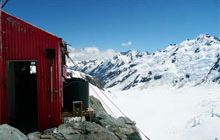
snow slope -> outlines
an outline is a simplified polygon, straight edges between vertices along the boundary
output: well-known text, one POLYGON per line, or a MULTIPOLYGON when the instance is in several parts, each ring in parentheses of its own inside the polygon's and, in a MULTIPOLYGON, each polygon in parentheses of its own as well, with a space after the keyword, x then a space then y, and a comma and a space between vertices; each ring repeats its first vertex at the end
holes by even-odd
MULTIPOLYGON (((95 96, 100 100, 107 111, 114 116, 123 116, 112 103, 112 100, 127 116, 136 121, 138 127, 149 137, 153 140, 216 140, 220 139, 220 133, 219 135, 220 125, 220 90, 218 86, 198 87, 186 87, 178 89, 173 88, 161 87, 135 90, 117 91, 111 91, 111 93, 104 91, 100 90, 92 85, 90 85, 90 94, 95 96)), ((143 139, 145 139, 143 135, 143 139)))
MULTIPOLYGON (((105 57, 100 53, 94 52, 93 55, 87 53, 86 60, 79 61, 84 55, 76 54, 80 52, 72 51, 71 56, 74 56, 73 60, 79 60, 75 62, 77 66, 69 65, 72 69, 76 69, 85 73, 89 74, 98 78, 102 81, 104 81, 105 87, 108 88, 114 87, 123 90, 127 90, 131 88, 138 87, 146 87, 146 88, 154 86, 166 85, 172 87, 192 86, 196 86, 201 84, 205 84, 220 83, 220 40, 216 37, 205 34, 202 34, 194 39, 184 41, 179 44, 172 44, 163 50, 157 51, 154 53, 132 51, 117 53, 112 51, 111 55, 107 55, 106 52, 104 53, 105 57), (101 56, 97 58, 97 54, 101 56)), ((88 50, 85 50, 85 54, 88 50)))

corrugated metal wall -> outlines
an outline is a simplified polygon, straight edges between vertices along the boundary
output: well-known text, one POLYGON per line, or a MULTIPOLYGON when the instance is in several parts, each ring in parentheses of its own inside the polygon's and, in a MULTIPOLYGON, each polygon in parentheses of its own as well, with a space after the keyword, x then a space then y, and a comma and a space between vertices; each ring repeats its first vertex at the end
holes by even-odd
POLYGON ((2 14, 2 23, 3 45, 3 54, 5 58, 1 67, 1 60, 0 63, 0 69, 3 74, 2 78, 0 74, 0 93, 1 123, 8 123, 7 96, 7 73, 6 75, 8 61, 21 60, 33 60, 37 62, 37 69, 38 91, 38 107, 39 129, 41 130, 58 125, 61 121, 62 91, 63 86, 62 81, 61 68, 62 70, 61 61, 61 39, 53 35, 35 27, 23 21, 4 12, 2 14), (47 59, 45 51, 46 48, 54 48, 56 53, 56 57, 53 61, 53 79, 53 83, 55 92, 53 94, 53 100, 51 100, 50 87, 50 61, 47 59))

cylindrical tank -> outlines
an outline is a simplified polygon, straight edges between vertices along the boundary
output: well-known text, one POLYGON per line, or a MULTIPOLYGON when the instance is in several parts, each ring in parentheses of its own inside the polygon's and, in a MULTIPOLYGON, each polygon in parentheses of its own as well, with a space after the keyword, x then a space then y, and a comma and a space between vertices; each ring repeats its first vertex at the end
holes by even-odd
POLYGON ((75 78, 70 78, 72 79, 67 79, 64 83, 64 90, 63 94, 64 100, 64 110, 67 111, 72 111, 73 109, 73 101, 83 101, 83 109, 87 109, 89 106, 89 85, 88 81, 84 80, 85 79, 75 78))

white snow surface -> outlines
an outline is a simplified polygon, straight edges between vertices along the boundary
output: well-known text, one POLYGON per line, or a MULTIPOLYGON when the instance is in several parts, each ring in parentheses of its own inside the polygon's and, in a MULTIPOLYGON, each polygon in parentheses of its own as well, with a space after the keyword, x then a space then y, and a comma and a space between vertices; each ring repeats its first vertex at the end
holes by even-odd
MULTIPOLYGON (((111 92, 107 91, 108 90, 103 91, 92 85, 90 85, 90 94, 98 98, 102 103, 105 109, 111 114, 116 117, 123 116, 118 110, 112 103, 113 102, 130 118, 136 122, 139 129, 141 129, 150 139, 155 140, 216 140, 220 139, 220 89, 217 85, 198 87, 186 87, 178 89, 162 86, 154 88, 142 89, 138 88, 130 90, 124 91, 116 90, 111 88, 111 92)), ((141 138, 146 139, 143 134, 141 138)))

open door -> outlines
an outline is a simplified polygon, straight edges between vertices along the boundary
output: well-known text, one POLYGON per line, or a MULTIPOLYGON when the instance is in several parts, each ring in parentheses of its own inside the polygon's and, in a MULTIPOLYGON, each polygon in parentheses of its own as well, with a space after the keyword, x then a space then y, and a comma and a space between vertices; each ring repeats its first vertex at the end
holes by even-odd
POLYGON ((32 61, 9 61, 8 68, 8 88, 9 118, 10 124, 25 133, 29 133, 37 130, 38 128, 38 104, 37 83, 37 79, 36 62, 32 61))

